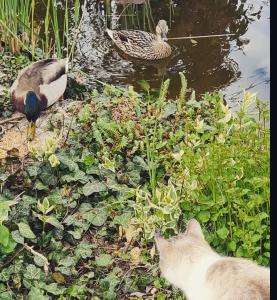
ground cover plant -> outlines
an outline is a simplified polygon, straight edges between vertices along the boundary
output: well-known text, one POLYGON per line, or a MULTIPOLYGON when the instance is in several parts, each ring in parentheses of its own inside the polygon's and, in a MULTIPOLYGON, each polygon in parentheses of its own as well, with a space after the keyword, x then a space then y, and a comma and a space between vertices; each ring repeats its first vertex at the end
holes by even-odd
POLYGON ((126 89, 106 84, 101 91, 84 92, 77 95, 83 101, 81 107, 74 112, 69 134, 65 144, 59 148, 54 139, 47 139, 45 151, 39 148, 30 148, 30 162, 15 173, 11 173, 7 162, 1 163, 0 176, 0 299, 183 299, 182 294, 159 276, 158 259, 153 240, 154 231, 158 228, 166 238, 184 229, 188 220, 194 216, 201 223, 207 239, 219 253, 252 259, 263 265, 269 265, 270 240, 269 231, 269 132, 269 113, 265 103, 249 92, 245 92, 237 112, 231 111, 219 93, 196 95, 194 91, 188 91, 185 76, 181 73, 182 88, 177 99, 168 99, 167 92, 170 81, 166 80, 159 91, 152 89, 146 81, 140 81, 144 92, 138 93, 131 86, 126 89), (255 115, 249 110, 255 105, 255 115))

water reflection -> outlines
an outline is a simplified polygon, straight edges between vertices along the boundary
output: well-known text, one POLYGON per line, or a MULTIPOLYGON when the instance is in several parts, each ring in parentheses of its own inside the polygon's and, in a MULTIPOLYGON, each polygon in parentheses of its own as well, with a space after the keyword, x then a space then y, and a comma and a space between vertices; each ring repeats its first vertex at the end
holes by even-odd
MULTIPOLYGON (((84 70, 88 75, 88 81, 92 86, 96 85, 95 79, 107 82, 138 86, 137 82, 142 79, 148 80, 152 87, 159 87, 163 78, 171 78, 171 84, 170 93, 172 97, 179 93, 179 77, 178 72, 184 71, 191 87, 198 93, 202 93, 206 91, 221 90, 226 91, 230 98, 234 96, 233 86, 241 89, 249 87, 259 77, 269 81, 268 59, 256 69, 249 64, 256 65, 247 51, 258 43, 257 39, 247 35, 249 29, 262 18, 264 20, 267 16, 262 15, 264 10, 269 11, 269 2, 252 1, 224 0, 219 1, 213 0, 186 0, 162 1, 156 0, 148 1, 133 0, 99 1, 88 1, 81 25, 77 46, 76 67, 84 70), (236 33, 236 36, 190 40, 171 40, 170 44, 174 47, 174 53, 170 59, 159 62, 149 62, 133 60, 120 55, 105 33, 105 28, 136 29, 152 31, 159 19, 167 19, 170 29, 168 37, 175 37, 229 33, 236 33), (245 87, 238 86, 238 83, 247 78, 245 87)), ((264 48, 258 55, 262 57, 269 47, 266 35, 264 48)), ((256 55, 253 59, 257 59, 256 55)))

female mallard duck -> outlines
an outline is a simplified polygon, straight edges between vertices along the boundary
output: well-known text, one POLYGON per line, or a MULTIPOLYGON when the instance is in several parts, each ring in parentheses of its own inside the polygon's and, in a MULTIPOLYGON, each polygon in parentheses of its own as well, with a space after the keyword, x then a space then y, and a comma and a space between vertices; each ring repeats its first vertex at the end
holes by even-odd
POLYGON ((117 46, 120 49, 125 53, 132 57, 144 59, 149 60, 153 60, 162 59, 167 57, 171 55, 172 51, 170 45, 164 41, 168 40, 167 39, 168 28, 167 24, 165 20, 160 20, 156 27, 156 35, 147 32, 136 30, 129 30, 131 31, 123 30, 119 31, 107 29, 107 33, 117 46))
POLYGON ((27 136, 28 140, 33 140, 35 136, 36 125, 35 124, 42 111, 56 102, 60 98, 62 97, 66 88, 67 83, 68 59, 59 59, 51 58, 38 61, 24 68, 20 73, 10 89, 14 109, 26 115, 28 121, 27 136))

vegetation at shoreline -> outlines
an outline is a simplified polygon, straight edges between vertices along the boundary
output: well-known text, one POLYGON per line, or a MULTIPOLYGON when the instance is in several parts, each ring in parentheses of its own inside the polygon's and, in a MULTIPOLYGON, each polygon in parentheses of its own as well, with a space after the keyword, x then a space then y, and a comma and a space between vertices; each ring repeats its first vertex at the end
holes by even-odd
POLYGON ((96 90, 79 95, 84 99, 80 108, 73 115, 70 133, 64 146, 59 148, 54 139, 46 140, 46 149, 30 148, 31 163, 15 174, 11 174, 7 164, 1 164, 0 191, 0 299, 150 299, 183 299, 181 293, 159 277, 158 259, 153 242, 154 231, 158 228, 164 236, 169 237, 184 229, 188 220, 193 217, 200 221, 207 239, 220 254, 250 258, 263 265, 269 265, 269 196, 269 128, 265 126, 269 119, 269 113, 266 104, 247 91, 237 113, 231 111, 225 104, 219 93, 205 94, 201 97, 187 91, 187 81, 181 72, 182 88, 178 99, 167 99, 167 91, 170 81, 166 79, 159 92, 152 91, 148 83, 142 80, 141 85, 145 92, 138 94, 131 85, 127 90, 107 84, 100 94, 96 90), (250 115, 249 106, 256 104, 256 116, 250 115))
MULTIPOLYGON (((188 90, 184 73, 179 73, 182 85, 179 95, 175 100, 168 97, 169 79, 165 80, 159 90, 152 89, 147 81, 139 81, 143 92, 138 93, 132 86, 125 88, 104 84, 101 90, 88 91, 86 87, 67 89, 65 102, 78 105, 63 108, 71 117, 70 124, 55 126, 50 122, 49 127, 58 136, 61 130, 67 130, 68 134, 63 144, 58 144, 56 139, 48 138, 42 148, 30 148, 28 157, 22 162, 12 151, 7 159, 0 161, 0 300, 17 299, 39 300, 50 299, 111 299, 171 299, 182 300, 185 296, 161 277, 153 237, 155 230, 159 229, 164 237, 170 237, 184 230, 189 219, 196 218, 201 224, 206 238, 215 250, 224 255, 245 257, 267 267, 270 262, 270 129, 266 125, 270 120, 268 106, 253 94, 246 91, 236 113, 225 104, 221 93, 206 93, 200 96, 188 90)), ((64 0, 64 7, 55 0, 44 0, 43 23, 38 24, 34 16, 37 12, 34 0, 1 0, 0 8, 0 119, 11 117, 13 112, 7 88, 11 85, 19 70, 36 60, 52 56, 73 58, 78 28, 81 20, 81 0, 64 0), (64 18, 58 18, 59 14, 64 14, 64 18)), ((136 4, 124 6, 122 14, 126 28, 133 24, 139 28, 152 30, 155 23, 152 16, 150 4, 148 0, 141 10, 143 23, 132 15, 139 10, 136 4)), ((175 8, 169 3, 170 22, 175 8)), ((111 1, 107 0, 107 23, 111 1)))

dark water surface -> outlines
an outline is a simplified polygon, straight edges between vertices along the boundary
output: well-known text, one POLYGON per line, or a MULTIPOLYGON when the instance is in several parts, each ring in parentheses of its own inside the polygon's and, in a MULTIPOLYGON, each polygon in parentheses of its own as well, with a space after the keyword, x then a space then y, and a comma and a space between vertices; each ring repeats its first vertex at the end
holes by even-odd
POLYGON ((77 51, 75 59, 75 68, 80 69, 87 73, 89 84, 93 87, 98 85, 95 79, 114 84, 139 86, 137 82, 143 79, 148 81, 152 87, 159 87, 163 79, 171 78, 170 93, 173 98, 179 91, 180 87, 179 72, 184 71, 190 88, 195 89, 197 94, 221 89, 226 99, 232 107, 240 99, 243 89, 247 89, 257 92, 257 96, 269 102, 269 91, 270 71, 269 67, 270 27, 270 1, 247 0, 243 1, 235 0, 130 0, 104 1, 90 0, 83 11, 83 15, 77 42, 77 51), (173 49, 173 54, 170 59, 151 63, 143 61, 134 61, 120 55, 115 47, 105 33, 105 27, 120 29, 138 29, 153 32, 157 23, 160 19, 164 19, 168 22, 169 30, 168 38, 177 37, 231 33, 235 32, 236 36, 207 38, 190 40, 168 40, 173 49))

